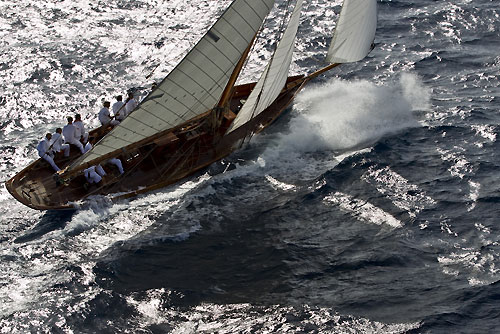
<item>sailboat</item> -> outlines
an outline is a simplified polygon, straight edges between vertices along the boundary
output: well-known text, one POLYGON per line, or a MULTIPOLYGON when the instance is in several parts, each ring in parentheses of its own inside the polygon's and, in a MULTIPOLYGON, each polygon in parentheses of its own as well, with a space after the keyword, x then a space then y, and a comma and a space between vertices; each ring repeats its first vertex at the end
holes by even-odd
POLYGON ((61 164, 63 169, 55 174, 46 161, 39 158, 6 182, 7 189, 17 200, 29 207, 40 210, 77 208, 82 201, 92 196, 105 195, 115 199, 128 198, 170 185, 229 155, 253 135, 262 131, 284 112, 304 85, 316 77, 340 64, 362 60, 372 50, 377 21, 376 0, 344 0, 326 59, 329 65, 307 75, 288 75, 304 0, 297 0, 284 30, 272 56, 257 82, 235 85, 264 21, 275 4, 275 0, 234 0, 210 29, 153 91, 118 125, 105 134, 101 131, 95 136, 98 140, 88 152, 74 156, 61 164), (97 184, 89 184, 83 171, 93 166, 102 166, 108 174, 97 184), (112 158, 121 159, 124 169, 123 175, 107 163, 112 158))

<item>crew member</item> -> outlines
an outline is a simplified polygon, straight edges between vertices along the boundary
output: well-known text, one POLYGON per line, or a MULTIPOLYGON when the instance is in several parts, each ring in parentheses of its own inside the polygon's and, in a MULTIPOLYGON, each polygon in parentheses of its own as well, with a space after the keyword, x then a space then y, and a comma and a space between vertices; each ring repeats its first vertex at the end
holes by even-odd
MULTIPOLYGON (((90 184, 95 183, 99 183, 102 179, 102 177, 106 174, 104 170, 100 164, 96 166, 92 166, 84 170, 84 175, 86 179, 90 184)), ((85 148, 85 152, 89 151, 92 147, 92 145, 90 141, 86 143, 85 148)))
POLYGON ((92 166, 84 170, 84 175, 87 181, 92 184, 93 183, 99 183, 102 179, 102 178, 96 171, 96 166, 92 166))
POLYGON ((70 148, 69 144, 65 144, 63 143, 62 130, 61 128, 57 128, 55 133, 52 136, 51 144, 52 146, 52 150, 57 153, 61 152, 62 151, 64 152, 64 156, 67 157, 69 156, 70 148))
POLYGON ((75 126, 73 124, 73 119, 71 116, 67 117, 68 123, 68 124, 63 127, 62 132, 66 143, 75 145, 79 148, 82 154, 84 153, 84 148, 82 144, 75 134, 76 130, 75 126))
POLYGON ((116 165, 118 169, 120 174, 123 174, 124 172, 124 171, 121 160, 117 158, 113 158, 107 161, 107 162, 116 165))
POLYGON ((37 147, 38 155, 49 163, 56 172, 61 170, 60 169, 55 163, 53 159, 53 153, 50 146, 50 141, 52 137, 51 133, 47 133, 44 139, 39 143, 37 147))
POLYGON ((101 123, 101 125, 106 126, 110 124, 113 126, 119 124, 119 121, 111 119, 109 108, 110 106, 110 102, 108 101, 104 101, 103 103, 103 107, 100 111, 98 115, 99 120, 101 123))
MULTIPOLYGON (((121 160, 117 158, 113 158, 108 160, 105 162, 115 165, 118 169, 120 174, 123 174, 124 172, 123 166, 121 160)), ((96 172, 101 176, 107 175, 106 174, 104 170, 101 165, 98 165, 95 169, 96 172)), ((85 148, 85 152, 89 151, 92 147, 92 145, 89 140, 86 145, 85 148)))
POLYGON ((129 92, 128 95, 125 106, 126 116, 130 114, 137 106, 137 102, 134 98, 134 96, 133 92, 129 92))
POLYGON ((122 95, 115 96, 117 101, 112 105, 112 109, 115 120, 120 121, 120 122, 124 119, 126 115, 125 114, 126 111, 124 105, 125 107, 125 103, 122 100, 122 95))
POLYGON ((88 132, 85 131, 85 128, 83 123, 81 119, 81 115, 80 114, 76 114, 75 116, 75 120, 73 124, 75 127, 75 137, 78 138, 84 145, 88 140, 88 132))

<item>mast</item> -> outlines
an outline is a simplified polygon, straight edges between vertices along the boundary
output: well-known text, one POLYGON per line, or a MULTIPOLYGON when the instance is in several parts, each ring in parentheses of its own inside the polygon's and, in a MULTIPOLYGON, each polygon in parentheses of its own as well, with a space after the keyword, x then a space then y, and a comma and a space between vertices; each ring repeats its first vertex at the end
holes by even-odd
POLYGON ((223 108, 229 100, 231 96, 232 91, 238 77, 250 52, 257 35, 256 34, 241 57, 233 71, 226 86, 216 107, 217 108, 223 108))

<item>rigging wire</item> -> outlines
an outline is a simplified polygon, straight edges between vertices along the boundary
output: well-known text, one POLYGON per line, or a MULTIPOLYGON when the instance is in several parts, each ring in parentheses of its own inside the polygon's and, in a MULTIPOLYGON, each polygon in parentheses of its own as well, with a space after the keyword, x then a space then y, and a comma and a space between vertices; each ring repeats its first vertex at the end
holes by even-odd
MULTIPOLYGON (((153 39, 148 39, 149 35, 144 32, 155 25, 147 23, 138 30, 131 30, 125 20, 125 15, 122 15, 121 20, 120 20, 131 38, 127 41, 136 41, 143 40, 143 45, 151 45, 152 47, 145 59, 146 62, 151 63, 156 62, 152 59, 157 51, 162 49, 164 45, 159 46, 158 48, 157 43, 161 43, 170 29, 164 29, 157 34, 153 39)), ((153 16, 165 16, 165 13, 170 12, 174 16, 179 12, 187 12, 183 9, 190 4, 183 0, 179 0, 174 3, 172 7, 166 4, 171 2, 167 0, 158 5, 158 2, 154 3, 155 9, 153 16)), ((149 73, 144 76, 146 80, 149 80, 160 66, 165 63, 165 60, 168 55, 164 55, 161 59, 155 56, 157 64, 152 66, 153 68, 149 73)), ((180 29, 175 32, 183 31, 185 32, 174 40, 189 40, 185 37, 191 34, 192 30, 188 29, 180 29)), ((196 21, 198 11, 190 11, 188 15, 183 18, 187 21, 196 21)), ((208 11, 211 12, 216 12, 220 6, 220 2, 215 1, 214 3, 210 3, 208 11)), ((170 60, 171 63, 177 63, 185 56, 185 52, 182 53, 170 60)), ((186 49, 189 50, 197 43, 196 39, 190 42, 186 49)), ((146 72, 148 65, 142 71, 142 73, 146 72)), ((209 22, 207 26, 211 26, 209 22)), ((202 9, 206 11, 208 9, 202 9)))
MULTIPOLYGON (((286 0, 287 2, 286 6, 287 10, 287 14, 285 14, 283 19, 280 24, 278 31, 281 35, 283 34, 286 27, 285 23, 287 20, 285 18, 289 16, 291 12, 289 8, 290 8, 290 2, 293 0, 286 0)), ((258 41, 263 39, 265 37, 260 35, 265 25, 265 21, 258 33, 258 37, 253 45, 251 50, 250 53, 254 50, 257 45, 258 41)), ((270 54, 273 54, 276 50, 277 46, 277 42, 273 45, 274 47, 274 51, 270 54)), ((245 63, 244 68, 246 67, 250 59, 250 57, 248 57, 245 63)), ((280 41, 280 37, 275 40, 280 41)))
MULTIPOLYGON (((162 32, 157 35, 152 43, 151 43, 154 47, 151 52, 150 55, 151 59, 153 56, 153 54, 155 50, 155 48, 157 48, 156 43, 159 43, 156 41, 161 41, 161 36, 166 32, 162 32)), ((183 1, 179 1, 174 5, 176 6, 172 8, 169 10, 174 16, 178 10, 179 6, 181 5, 183 1)), ((155 67, 151 72, 150 74, 146 75, 146 79, 148 79, 153 75, 157 68, 161 65, 162 61, 159 61, 157 65, 155 67)), ((157 15, 161 11, 157 8, 154 14, 152 15, 157 15)), ((142 29, 144 32, 145 28, 149 28, 151 26, 149 25, 142 29)), ((157 49, 160 49, 164 46, 162 44, 162 46, 157 49)))
MULTIPOLYGON (((162 59, 157 59, 158 63, 149 74, 145 76, 147 80, 152 77, 155 71, 159 68, 161 64, 165 63, 165 58, 168 57, 164 55, 162 59)), ((179 7, 186 5, 186 1, 179 0, 173 9, 169 10, 175 15, 179 7)), ((209 4, 209 12, 216 12, 219 7, 220 9, 220 3, 216 1, 216 2, 209 4)), ((173 58, 170 62, 176 64, 185 56, 185 52, 173 58)), ((191 50, 198 41, 199 40, 194 39, 196 40, 192 40, 186 50, 191 50)), ((184 30, 184 34, 177 40, 186 40, 186 36, 191 33, 191 30, 187 31, 184 30)), ((187 16, 188 21, 192 21, 196 14, 194 12, 187 16)), ((163 31, 156 36, 155 41, 161 40, 160 36, 164 35, 167 32, 163 31)), ((151 53, 151 58, 153 57, 154 49, 151 53)), ((213 23, 208 23, 209 28, 213 23)), ((159 49, 163 48, 163 44, 159 49)), ((206 30, 205 28, 201 30, 206 30)), ((155 14, 159 12, 157 11, 155 14)))
MULTIPOLYGON (((127 35, 131 37, 126 43, 128 44, 132 41, 143 41, 142 44, 145 45, 153 45, 153 49, 149 52, 149 56, 146 57, 146 61, 152 58, 156 48, 157 41, 161 40, 161 36, 166 33, 164 31, 160 32, 150 43, 146 37, 149 35, 144 32, 155 25, 147 23, 137 30, 135 28, 133 31, 128 27, 130 26, 126 21, 127 15, 123 14, 119 16, 119 21, 122 26, 124 26, 126 31, 127 31, 127 35)), ((171 1, 168 0, 164 1, 159 5, 157 0, 152 6, 154 6, 155 10, 152 16, 157 16, 162 15, 162 8, 164 13, 169 11, 174 14, 179 11, 179 8, 184 5, 186 1, 180 0, 174 3, 174 7, 164 6, 171 1)), ((160 60, 158 63, 150 73, 150 74, 145 75, 145 79, 148 80, 152 77, 154 73, 162 63, 160 60)), ((190 20, 194 17, 194 13, 192 13, 186 17, 190 20)), ((140 23, 140 18, 137 18, 137 23, 140 23)), ((127 89, 127 91, 136 90, 133 88, 131 89, 127 89)), ((145 67, 141 72, 143 73, 146 69, 145 67)), ((139 80, 143 82, 146 80, 139 80)), ((187 35, 187 32, 184 34, 187 35)))

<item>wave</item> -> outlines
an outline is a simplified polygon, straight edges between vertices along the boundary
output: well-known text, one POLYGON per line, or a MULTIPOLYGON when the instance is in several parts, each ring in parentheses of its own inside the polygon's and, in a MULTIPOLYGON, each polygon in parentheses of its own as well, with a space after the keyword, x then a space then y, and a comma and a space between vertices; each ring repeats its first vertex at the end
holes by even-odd
POLYGON ((332 150, 346 150, 358 147, 366 143, 372 143, 384 136, 398 132, 406 128, 419 126, 419 122, 415 115, 415 111, 430 108, 430 93, 417 76, 410 73, 403 73, 394 83, 381 85, 365 80, 347 81, 335 78, 325 84, 318 86, 313 85, 307 88, 297 97, 294 109, 295 114, 290 122, 289 131, 280 138, 278 145, 282 150, 288 150, 296 152, 309 152, 327 149, 332 150))

